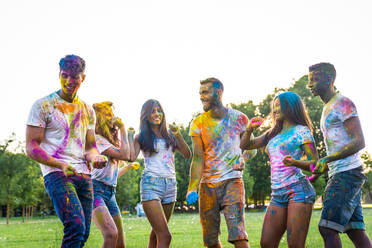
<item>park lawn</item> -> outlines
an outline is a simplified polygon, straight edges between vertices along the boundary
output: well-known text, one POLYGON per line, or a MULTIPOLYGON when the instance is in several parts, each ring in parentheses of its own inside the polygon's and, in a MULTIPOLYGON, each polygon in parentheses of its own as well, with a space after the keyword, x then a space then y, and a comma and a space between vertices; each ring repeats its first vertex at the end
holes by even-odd
MULTIPOLYGON (((49 217, 47 218, 35 218, 24 223, 18 218, 11 219, 10 225, 6 225, 4 217, 0 219, 0 247, 15 247, 19 248, 46 247, 59 247, 63 233, 63 227, 57 217, 49 217)), ((202 247, 202 232, 198 214, 175 214, 172 218, 169 224, 173 239, 172 240, 171 247, 187 248, 202 247)), ((134 216, 123 216, 127 248, 145 248, 147 243, 150 226, 146 218, 138 218, 134 216)), ((264 214, 263 212, 246 212, 246 228, 250 241, 251 248, 259 247, 260 236, 264 214)), ((320 211, 314 211, 313 214, 306 247, 312 247, 316 248, 323 247, 323 243, 317 227, 318 222, 320 218, 320 211)), ((102 236, 96 227, 92 222, 91 235, 85 247, 100 247, 102 240, 102 236)), ((372 209, 364 209, 365 223, 367 227, 367 233, 372 237, 372 209)), ((222 218, 221 233, 221 241, 224 247, 234 247, 227 242, 227 231, 223 216, 222 218)), ((343 247, 354 247, 345 234, 341 235, 343 247)), ((287 247, 286 238, 284 236, 279 247, 287 247)))

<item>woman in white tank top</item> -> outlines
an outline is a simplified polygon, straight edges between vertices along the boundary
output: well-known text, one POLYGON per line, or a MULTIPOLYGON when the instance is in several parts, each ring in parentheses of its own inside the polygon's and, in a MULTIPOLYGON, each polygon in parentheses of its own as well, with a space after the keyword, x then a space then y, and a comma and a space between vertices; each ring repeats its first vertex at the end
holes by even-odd
POLYGON ((141 180, 141 199, 145 213, 152 227, 149 239, 148 247, 156 247, 161 248, 170 246, 171 239, 171 235, 167 224, 173 212, 174 205, 176 200, 176 183, 174 161, 174 152, 177 150, 181 155, 187 159, 191 156, 190 150, 183 138, 177 126, 173 125, 169 125, 170 133, 168 130, 163 109, 158 101, 151 99, 144 103, 141 112, 140 129, 133 141, 134 129, 129 129, 128 132, 129 145, 131 146, 131 160, 134 161, 141 150, 143 154, 145 166, 141 180))

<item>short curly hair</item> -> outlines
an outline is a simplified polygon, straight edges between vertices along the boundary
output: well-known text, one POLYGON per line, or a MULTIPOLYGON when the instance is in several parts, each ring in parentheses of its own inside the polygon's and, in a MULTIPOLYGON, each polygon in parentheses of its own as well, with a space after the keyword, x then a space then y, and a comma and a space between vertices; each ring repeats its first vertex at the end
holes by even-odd
POLYGON ((85 71, 85 61, 80 57, 76 55, 70 54, 72 55, 67 55, 63 58, 60 59, 59 64, 60 70, 63 70, 69 72, 73 74, 77 74, 81 73, 85 71))
POLYGON ((224 91, 224 87, 222 83, 219 79, 211 77, 212 78, 208 78, 204 80, 201 80, 200 83, 201 85, 209 83, 212 83, 212 87, 218 89, 222 89, 220 90, 224 91))
POLYGON ((314 71, 318 71, 324 74, 324 78, 331 79, 331 80, 333 83, 336 77, 336 71, 334 65, 330 63, 324 62, 320 62, 322 63, 315 64, 310 66, 309 68, 309 72, 314 71))

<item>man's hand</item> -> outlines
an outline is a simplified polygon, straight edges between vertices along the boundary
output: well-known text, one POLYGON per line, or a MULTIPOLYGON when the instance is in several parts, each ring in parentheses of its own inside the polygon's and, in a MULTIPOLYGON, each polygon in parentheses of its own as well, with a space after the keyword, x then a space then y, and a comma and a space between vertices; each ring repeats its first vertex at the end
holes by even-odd
POLYGON ((192 192, 188 192, 186 196, 186 200, 189 205, 191 205, 197 202, 198 198, 198 193, 194 191, 190 191, 192 192))
POLYGON ((77 174, 77 173, 75 169, 72 165, 68 164, 67 164, 63 166, 62 169, 63 172, 66 177, 70 177, 78 175, 77 174))
POLYGON ((244 170, 245 166, 245 162, 243 158, 240 158, 233 166, 233 170, 241 171, 244 170))
POLYGON ((94 169, 95 168, 100 169, 106 166, 108 160, 106 156, 102 155, 98 155, 94 156, 91 162, 94 169))
POLYGON ((293 159, 293 157, 289 155, 286 155, 283 159, 283 161, 282 159, 284 165, 287 166, 295 166, 295 161, 297 160, 293 159))
POLYGON ((321 174, 325 172, 328 168, 328 165, 329 159, 327 156, 318 160, 316 165, 312 172, 316 174, 321 174))

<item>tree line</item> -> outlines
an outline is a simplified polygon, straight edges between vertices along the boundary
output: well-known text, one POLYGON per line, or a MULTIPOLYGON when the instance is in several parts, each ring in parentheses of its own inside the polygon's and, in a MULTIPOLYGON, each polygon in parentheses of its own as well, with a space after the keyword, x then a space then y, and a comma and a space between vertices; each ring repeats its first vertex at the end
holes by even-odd
MULTIPOLYGON (((0 194, 1 216, 5 216, 8 224, 10 216, 21 215, 23 220, 34 215, 40 216, 54 214, 53 206, 44 188, 42 175, 39 164, 27 157, 22 149, 18 152, 12 152, 8 149, 10 144, 15 141, 15 134, 0 145, 0 194)), ((323 105, 322 101, 318 97, 314 98, 306 87, 308 81, 307 76, 303 76, 286 89, 276 89, 265 97, 258 105, 249 100, 239 104, 231 103, 230 107, 239 110, 251 118, 255 116, 267 117, 270 113, 272 100, 279 92, 292 91, 300 95, 306 106, 314 127, 313 134, 320 157, 326 156, 326 152, 320 127, 320 121, 323 105)), ((270 171, 270 165, 268 157, 263 149, 259 149, 255 157, 246 163, 246 167, 243 174, 247 204, 256 207, 262 206, 271 194, 270 171)), ((142 166, 137 170, 130 170, 118 180, 116 196, 120 209, 132 211, 134 207, 140 200, 139 188, 143 166, 143 158, 137 160, 142 166)), ((176 206, 182 206, 186 204, 185 200, 188 184, 191 159, 185 159, 176 152, 175 160, 177 183, 177 201, 176 206)), ((372 157, 366 150, 361 156, 364 161, 365 173, 368 179, 363 189, 363 194, 366 200, 372 202, 371 184, 372 180, 372 157)), ((327 175, 323 175, 313 184, 318 197, 323 194, 327 179, 327 175)), ((187 126, 181 126, 180 131, 187 143, 191 148, 191 139, 188 135, 191 120, 187 126)), ((255 131, 254 136, 262 134, 268 126, 255 131)))

